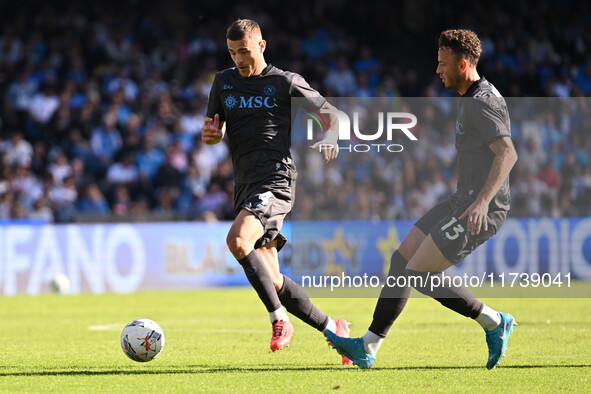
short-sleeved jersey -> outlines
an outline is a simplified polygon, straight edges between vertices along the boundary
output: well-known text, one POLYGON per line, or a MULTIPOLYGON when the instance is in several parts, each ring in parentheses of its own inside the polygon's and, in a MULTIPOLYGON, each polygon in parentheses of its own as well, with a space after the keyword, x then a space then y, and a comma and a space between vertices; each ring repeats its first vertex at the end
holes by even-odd
POLYGON ((284 71, 268 64, 261 74, 246 78, 241 76, 236 68, 227 69, 216 74, 209 97, 207 116, 213 118, 215 114, 219 114, 220 121, 225 121, 235 175, 235 182, 240 183, 251 183, 263 180, 273 174, 283 175, 287 177, 294 175, 296 170, 290 154, 291 138, 291 97, 306 97, 310 109, 317 110, 323 106, 326 100, 298 74, 284 71))
MULTIPOLYGON (((495 155, 488 145, 500 138, 511 136, 509 115, 505 100, 494 86, 485 79, 485 77, 473 83, 461 98, 456 123, 456 137, 458 180, 458 195, 471 199, 476 197, 486 182, 490 172, 495 155)), ((489 211, 508 210, 510 206, 510 197, 509 182, 507 178, 498 192, 491 201, 489 205, 489 211)))

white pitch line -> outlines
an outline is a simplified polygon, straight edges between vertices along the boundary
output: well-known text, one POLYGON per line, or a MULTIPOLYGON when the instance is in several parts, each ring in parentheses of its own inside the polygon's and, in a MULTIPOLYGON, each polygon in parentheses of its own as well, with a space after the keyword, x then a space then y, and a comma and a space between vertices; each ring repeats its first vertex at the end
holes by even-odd
MULTIPOLYGON (((180 326, 173 324, 178 327, 168 327, 165 331, 185 331, 205 333, 234 334, 264 334, 270 330, 252 329, 204 328, 199 328, 194 325, 180 326)), ((119 323, 105 324, 88 326, 88 330, 95 331, 117 331, 122 330, 125 324, 119 323)), ((399 328, 396 330, 400 332, 415 333, 430 332, 434 333, 443 332, 449 332, 443 329, 428 327, 418 327, 416 328, 399 328)), ((549 327, 534 327, 518 326, 519 332, 528 333, 550 332, 549 327)), ((551 328, 558 329, 562 332, 577 333, 587 333, 591 330, 587 328, 575 328, 555 325, 551 328)), ((474 328, 475 329, 466 329, 456 330, 456 332, 465 333, 480 333, 482 330, 474 328)))
MULTIPOLYGON (((218 329, 212 329, 206 328, 202 329, 194 327, 183 327, 181 328, 167 328, 166 332, 167 331, 195 331, 205 333, 232 333, 230 334, 239 333, 251 333, 255 334, 266 333, 270 330, 262 330, 230 329, 226 329, 222 328, 218 329)), ((125 325, 121 323, 113 323, 109 324, 96 325, 88 326, 88 330, 95 331, 117 331, 123 328, 125 325)))
POLYGON ((112 323, 110 324, 96 325, 88 326, 88 330, 97 331, 108 331, 112 330, 121 329, 125 326, 125 324, 119 323, 112 323))
POLYGON ((258 330, 252 329, 254 330, 236 329, 210 329, 188 328, 173 328, 167 330, 180 331, 187 331, 205 333, 227 333, 234 334, 238 333, 243 334, 251 334, 249 333, 255 334, 268 333, 272 330, 258 330))

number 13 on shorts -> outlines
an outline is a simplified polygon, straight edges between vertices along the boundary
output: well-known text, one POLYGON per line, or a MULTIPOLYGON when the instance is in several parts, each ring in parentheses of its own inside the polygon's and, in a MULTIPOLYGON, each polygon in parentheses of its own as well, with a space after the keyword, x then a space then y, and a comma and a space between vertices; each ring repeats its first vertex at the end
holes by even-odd
POLYGON ((460 234, 466 230, 463 227, 460 223, 452 227, 451 226, 458 221, 456 217, 452 217, 450 221, 440 228, 438 232, 444 238, 451 240, 457 239, 460 234), (451 227, 451 229, 447 229, 451 227))

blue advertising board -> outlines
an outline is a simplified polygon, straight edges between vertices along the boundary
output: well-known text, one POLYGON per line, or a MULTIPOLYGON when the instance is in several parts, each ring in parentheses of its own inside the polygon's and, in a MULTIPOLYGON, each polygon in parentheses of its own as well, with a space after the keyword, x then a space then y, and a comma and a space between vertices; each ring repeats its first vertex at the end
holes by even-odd
MULTIPOLYGON (((242 270, 224 243, 231 223, 188 223, 57 225, 2 223, 0 227, 0 293, 7 295, 23 293, 32 295, 49 291, 52 278, 59 273, 65 274, 71 281, 71 293, 131 292, 152 289, 191 289, 204 287, 248 285, 242 270)), ((573 280, 591 281, 591 218, 570 218, 556 219, 543 218, 539 219, 508 219, 499 232, 459 265, 446 271, 451 275, 490 273, 498 274, 517 272, 530 273, 569 274, 573 280)), ((283 231, 291 241, 279 255, 283 271, 297 281, 304 275, 336 275, 344 272, 350 275, 368 274, 382 277, 387 273, 390 256, 413 225, 412 221, 403 220, 390 222, 286 222, 283 231)))

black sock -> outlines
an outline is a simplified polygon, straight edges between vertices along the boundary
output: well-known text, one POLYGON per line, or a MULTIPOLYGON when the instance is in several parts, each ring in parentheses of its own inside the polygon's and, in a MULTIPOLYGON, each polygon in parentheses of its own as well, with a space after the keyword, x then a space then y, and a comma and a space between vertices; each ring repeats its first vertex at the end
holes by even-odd
POLYGON ((304 322, 322 332, 326 327, 329 321, 329 317, 317 308, 311 301, 309 297, 303 289, 289 278, 284 275, 284 280, 283 285, 277 294, 281 303, 285 308, 289 312, 300 319, 304 322))
POLYGON ((281 303, 278 297, 272 280, 264 262, 255 250, 252 250, 248 255, 238 261, 243 268, 250 283, 255 290, 269 312, 275 311, 281 307, 281 303))
POLYGON ((435 299, 446 307, 464 316, 474 319, 480 314, 484 305, 481 301, 476 298, 463 286, 454 286, 450 276, 446 275, 442 272, 423 272, 406 269, 407 277, 411 283, 418 291, 435 299), (413 279, 408 278, 412 276, 417 278, 413 279), (438 277, 434 282, 433 277, 438 277))
MULTIPOLYGON (((401 287, 392 286, 392 287, 385 286, 382 290, 373 314, 373 320, 369 328, 370 331, 379 336, 385 338, 392 325, 404 308, 408 300, 411 288, 404 279, 405 286, 401 287)), ((394 278, 389 281, 394 281, 397 277, 405 276, 407 262, 397 249, 391 257, 391 263, 388 276, 394 278)), ((402 280, 398 281, 402 284, 402 280)))

